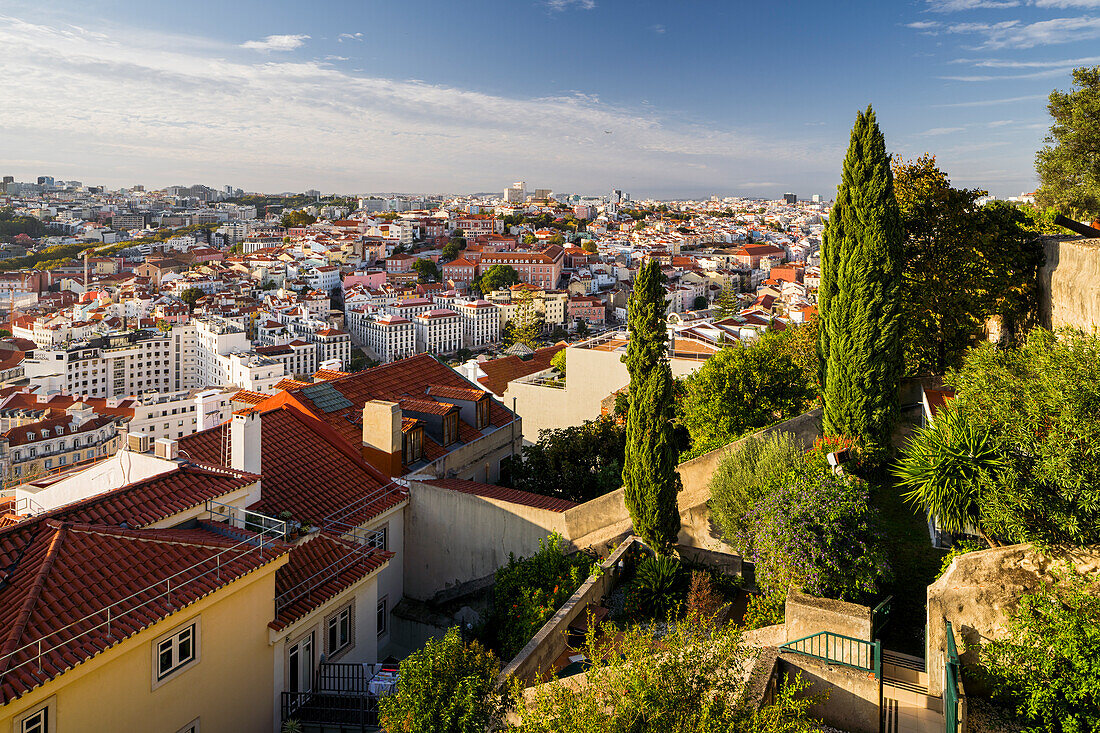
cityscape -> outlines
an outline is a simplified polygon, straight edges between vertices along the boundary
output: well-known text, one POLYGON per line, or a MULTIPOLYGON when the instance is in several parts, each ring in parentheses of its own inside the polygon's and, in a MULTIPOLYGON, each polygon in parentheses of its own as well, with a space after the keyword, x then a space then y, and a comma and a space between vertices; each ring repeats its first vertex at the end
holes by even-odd
POLYGON ((149 9, 121 0, 110 18, 64 2, 49 10, 17 2, 0 16, 9 97, 0 152, 0 729, 23 733, 146 731, 153 733, 596 733, 1016 733, 1100 731, 1100 101, 1094 0, 925 0, 832 9, 800 3, 790 22, 769 8, 619 6, 618 0, 537 0, 481 7, 369 8, 336 0, 316 18, 289 4, 149 9), (786 35, 791 61, 826 53, 817 70, 767 68, 758 46, 786 35), (725 63, 763 87, 728 108, 725 63), (867 64, 849 58, 865 40, 867 64))

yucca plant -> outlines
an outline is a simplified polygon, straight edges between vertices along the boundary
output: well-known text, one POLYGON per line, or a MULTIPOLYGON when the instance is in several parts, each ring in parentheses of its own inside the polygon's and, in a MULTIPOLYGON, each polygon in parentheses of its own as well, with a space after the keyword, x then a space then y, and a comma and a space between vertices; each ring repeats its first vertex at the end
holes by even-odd
POLYGON ((648 613, 657 615, 664 614, 678 603, 684 592, 685 578, 683 569, 679 561, 669 555, 643 558, 638 565, 634 582, 635 601, 640 608, 648 613))
POLYGON ((911 490, 902 496, 907 501, 918 506, 936 519, 945 531, 956 533, 972 528, 993 547, 998 544, 985 534, 982 527, 981 494, 984 486, 993 481, 1007 467, 1006 458, 993 434, 969 423, 954 405, 950 403, 940 410, 932 424, 917 429, 908 442, 904 455, 893 471, 902 486, 911 490))

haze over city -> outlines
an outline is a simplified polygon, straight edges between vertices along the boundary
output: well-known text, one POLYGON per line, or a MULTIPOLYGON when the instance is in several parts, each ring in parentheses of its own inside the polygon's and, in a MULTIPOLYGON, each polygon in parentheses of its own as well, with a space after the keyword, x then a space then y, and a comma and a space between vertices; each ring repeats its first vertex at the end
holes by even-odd
POLYGON ((92 5, 67 1, 48 4, 5 1, 0 20, 5 102, 0 108, 0 156, 18 180, 45 174, 107 185, 231 184, 249 190, 468 192, 497 190, 501 181, 521 178, 558 190, 599 193, 612 184, 649 197, 682 198, 714 194, 774 197, 785 191, 833 196, 854 112, 873 102, 891 152, 910 157, 931 150, 955 183, 1007 196, 1034 189, 1033 157, 1049 125, 1044 99, 1052 88, 1068 88, 1070 68, 1099 61, 1100 5, 1096 0, 939 0, 853 3, 619 2, 612 0, 523 0, 418 4, 340 1, 323 5, 197 2, 181 5, 120 0, 92 5))

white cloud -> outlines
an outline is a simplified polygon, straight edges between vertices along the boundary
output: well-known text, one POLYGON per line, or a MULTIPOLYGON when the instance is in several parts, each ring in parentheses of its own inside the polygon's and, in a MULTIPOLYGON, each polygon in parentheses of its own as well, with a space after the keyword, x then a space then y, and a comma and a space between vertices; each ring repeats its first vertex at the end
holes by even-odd
POLYGON ((955 64, 969 64, 976 67, 989 68, 1006 68, 1013 69, 1036 68, 1070 68, 1100 64, 1100 56, 1051 61, 1032 60, 1028 61, 997 59, 967 59, 963 58, 955 59, 949 62, 955 64))
POLYGON ((1029 80, 1051 78, 1068 75, 1074 67, 1068 66, 1027 73, 1019 74, 991 75, 950 75, 937 77, 943 80, 966 82, 978 82, 1012 80, 1029 80))
POLYGON ((659 34, 664 34, 666 31, 665 26, 661 24, 656 24, 650 27, 654 33, 659 34))
POLYGON ((351 33, 341 33, 337 38, 338 42, 351 41, 362 41, 364 36, 363 32, 357 32, 353 34, 351 33))
POLYGON ((593 10, 596 6, 595 0, 545 0, 545 4, 548 9, 553 12, 561 12, 570 9, 593 10))
POLYGON ((296 35, 270 35, 262 40, 253 40, 240 44, 241 48, 268 52, 271 51, 290 51, 301 47, 310 36, 298 34, 296 35))
POLYGON ((101 37, 0 16, 0 48, 5 48, 5 104, 0 106, 0 159, 18 160, 34 149, 52 171, 82 166, 88 174, 67 176, 117 183, 221 180, 257 190, 284 190, 311 182, 331 190, 356 191, 383 190, 437 191, 480 190, 497 181, 538 178, 554 188, 595 189, 610 179, 634 190, 727 189, 734 176, 833 180, 844 149, 814 136, 792 140, 690 122, 655 109, 615 107, 583 94, 516 98, 421 82, 369 77, 317 60, 255 60, 231 46, 180 36, 150 37, 123 29, 101 37), (707 165, 705 173, 687 166, 707 165))
POLYGON ((1065 9, 1072 8, 1100 8, 1100 0, 1034 0, 1033 4, 1038 7, 1045 8, 1065 9))
POLYGON ((955 12, 979 9, 998 9, 1018 7, 1022 4, 1019 0, 927 0, 928 10, 935 12, 955 12))
POLYGON ((906 24, 905 27, 917 30, 931 30, 939 27, 940 23, 936 21, 918 21, 906 24))
POLYGON ((999 23, 962 23, 948 26, 947 32, 965 34, 976 34, 985 38, 977 49, 1026 49, 1042 45, 1052 45, 1089 40, 1100 38, 1100 19, 1087 16, 1058 18, 1026 24, 1016 20, 999 23))
POLYGON ((966 127, 935 127, 917 134, 921 136, 935 136, 946 135, 964 131, 966 127))
POLYGON ((954 108, 995 106, 1003 104, 1009 104, 1042 99, 1046 99, 1048 95, 1040 94, 1032 95, 986 100, 976 100, 964 102, 931 105, 937 108, 954 108))

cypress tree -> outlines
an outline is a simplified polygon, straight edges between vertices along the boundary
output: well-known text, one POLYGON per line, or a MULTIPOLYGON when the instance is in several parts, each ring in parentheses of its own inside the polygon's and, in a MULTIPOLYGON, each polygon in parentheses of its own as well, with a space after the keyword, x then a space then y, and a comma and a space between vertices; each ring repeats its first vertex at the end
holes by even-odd
POLYGON ((674 400, 672 374, 666 355, 666 302, 659 262, 652 260, 638 273, 628 308, 629 345, 623 360, 630 376, 629 402, 623 475, 625 502, 633 522, 634 531, 659 553, 667 553, 676 540, 680 526, 677 497, 681 482, 676 470, 677 451, 673 434, 674 400))
POLYGON ((818 295, 821 322, 819 346, 823 363, 824 425, 826 434, 852 436, 871 449, 886 449, 898 408, 898 384, 903 367, 900 333, 903 230, 895 194, 889 156, 871 107, 857 115, 843 169, 842 181, 826 227, 821 252, 821 282, 818 295))

